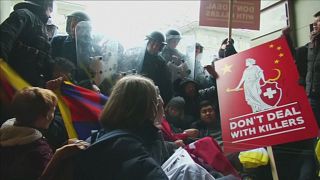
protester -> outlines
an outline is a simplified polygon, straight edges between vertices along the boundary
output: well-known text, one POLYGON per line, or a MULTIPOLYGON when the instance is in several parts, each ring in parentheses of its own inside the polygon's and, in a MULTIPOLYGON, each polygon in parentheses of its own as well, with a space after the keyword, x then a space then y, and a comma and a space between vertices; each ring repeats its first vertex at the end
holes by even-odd
POLYGON ((161 129, 164 135, 164 139, 168 141, 173 141, 178 145, 184 145, 181 143, 189 143, 193 141, 194 139, 198 137, 199 131, 196 129, 192 129, 186 128, 188 123, 184 118, 184 106, 185 102, 183 98, 181 97, 173 97, 166 106, 165 109, 165 116, 162 121, 161 124, 161 129))
MULTIPOLYGON (((294 51, 292 42, 289 34, 290 28, 283 29, 283 33, 292 49, 292 53, 295 55, 295 59, 299 74, 299 84, 305 86, 306 92, 311 106, 318 124, 320 128, 320 106, 319 102, 320 94, 320 83, 319 68, 317 68, 320 63, 320 18, 320 11, 314 14, 314 21, 312 24, 313 29, 310 33, 310 42, 305 46, 297 48, 297 51, 294 51)), ((316 159, 314 150, 316 139, 308 139, 306 140, 294 142, 278 145, 274 147, 274 153, 276 164, 278 168, 280 178, 288 178, 296 180, 307 180, 316 179, 319 168, 319 163, 316 159)))
POLYGON ((224 39, 221 45, 219 50, 218 55, 220 59, 230 56, 237 53, 237 52, 234 47, 234 39, 233 41, 232 37, 230 41, 227 37, 226 39, 224 39))
POLYGON ((205 101, 207 100, 200 102, 200 120, 197 121, 192 124, 191 127, 199 130, 199 138, 209 136, 213 138, 217 141, 220 146, 222 146, 222 139, 221 126, 219 120, 217 118, 214 105, 209 101, 205 101))
POLYGON ((160 166, 169 156, 161 138, 160 138, 155 124, 160 122, 163 111, 162 109, 163 103, 160 96, 157 92, 156 87, 151 79, 136 75, 128 75, 119 80, 115 85, 107 103, 104 108, 101 115, 100 120, 104 130, 100 131, 94 144, 92 145, 77 158, 75 160, 74 175, 76 179, 133 179, 168 179, 160 166), (106 138, 110 133, 120 132, 120 134, 112 138, 106 138))
MULTIPOLYGON (((237 178, 231 175, 227 176, 228 174, 232 173, 237 176, 237 174, 231 164, 223 154, 222 150, 214 138, 216 138, 222 142, 220 125, 216 125, 216 129, 220 129, 220 131, 210 131, 207 129, 202 132, 203 136, 201 137, 198 136, 199 130, 191 128, 183 131, 173 125, 177 123, 168 122, 165 118, 170 119, 173 121, 182 121, 184 110, 184 101, 182 97, 173 97, 169 102, 166 107, 165 112, 166 115, 161 124, 161 129, 164 135, 164 139, 168 141, 173 142, 179 147, 183 147, 187 149, 193 159, 197 162, 208 171, 210 172, 210 174, 216 178, 237 179, 237 178), (216 154, 212 156, 204 155, 207 154, 216 154), (210 138, 202 138, 207 136, 210 136, 210 138), (217 159, 220 159, 218 164, 217 159)), ((209 108, 212 108, 211 102, 205 100, 202 106, 204 111, 207 112, 209 108)), ((214 118, 212 111, 211 113, 202 113, 205 114, 204 119, 208 120, 214 118)), ((208 126, 211 127, 211 123, 214 124, 211 120, 208 126)), ((174 157, 170 157, 171 160, 174 157)), ((205 176, 205 173, 202 175, 205 176)), ((178 169, 183 167, 179 167, 178 169)))
POLYGON ((213 86, 209 88, 204 89, 200 89, 198 83, 191 79, 183 79, 180 83, 180 94, 184 99, 186 103, 185 106, 185 117, 189 119, 188 122, 189 122, 188 127, 194 122, 200 118, 200 108, 199 106, 201 101, 204 100, 217 101, 214 99, 216 92, 215 87, 213 86))
POLYGON ((17 92, 12 101, 11 108, 15 118, 10 119, 3 124, 0 130, 0 152, 1 160, 0 175, 1 179, 37 179, 42 173, 52 156, 52 151, 47 141, 42 134, 43 131, 48 128, 53 119, 54 112, 57 101, 57 97, 52 91, 35 87, 30 87, 17 92))
POLYGON ((312 108, 318 124, 318 127, 320 127, 320 100, 319 102, 320 96, 320 67, 319 69, 320 63, 320 11, 318 11, 318 12, 314 14, 313 30, 310 34, 310 43, 308 43, 308 50, 306 55, 305 53, 305 57, 307 57, 307 62, 304 67, 299 67, 307 70, 305 75, 306 76, 302 78, 305 79, 306 87, 306 91, 312 108))

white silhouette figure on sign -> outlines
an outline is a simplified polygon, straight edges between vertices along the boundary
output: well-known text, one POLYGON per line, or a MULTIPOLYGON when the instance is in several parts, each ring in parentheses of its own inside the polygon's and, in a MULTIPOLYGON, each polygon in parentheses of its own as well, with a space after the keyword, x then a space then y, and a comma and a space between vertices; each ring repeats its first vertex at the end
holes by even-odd
POLYGON ((272 108, 273 107, 267 104, 262 100, 260 96, 262 92, 261 87, 267 83, 264 77, 263 70, 257 65, 255 60, 251 58, 247 58, 249 59, 246 59, 246 64, 247 68, 244 70, 243 75, 238 85, 234 90, 237 91, 241 90, 240 88, 243 83, 243 87, 245 95, 245 100, 247 101, 248 105, 250 105, 253 112, 257 112, 268 109, 272 108), (260 82, 262 80, 264 84, 261 85, 260 82))

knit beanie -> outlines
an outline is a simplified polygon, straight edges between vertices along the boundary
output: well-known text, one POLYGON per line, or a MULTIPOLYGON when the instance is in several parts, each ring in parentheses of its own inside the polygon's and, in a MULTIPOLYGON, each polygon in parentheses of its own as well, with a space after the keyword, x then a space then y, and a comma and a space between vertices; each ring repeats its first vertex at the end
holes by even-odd
POLYGON ((185 103, 185 101, 182 97, 178 96, 176 97, 174 97, 168 102, 167 107, 172 107, 176 108, 180 110, 184 109, 185 103))

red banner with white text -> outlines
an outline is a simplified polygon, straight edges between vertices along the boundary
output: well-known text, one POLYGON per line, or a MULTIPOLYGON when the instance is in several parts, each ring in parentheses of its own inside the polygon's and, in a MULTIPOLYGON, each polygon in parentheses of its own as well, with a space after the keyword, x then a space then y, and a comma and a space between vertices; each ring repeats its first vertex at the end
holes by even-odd
MULTIPOLYGON (((232 24, 231 28, 236 28, 256 30, 260 30, 260 0, 233 0, 232 14, 232 24)), ((229 10, 229 0, 201 0, 200 5, 200 16, 199 25, 201 26, 224 27, 228 28, 229 10)))
POLYGON ((226 152, 238 151, 279 144, 301 140, 316 137, 318 132, 318 127, 303 87, 298 85, 298 72, 285 38, 279 38, 248 50, 215 62, 216 69, 220 77, 217 80, 218 91, 224 147, 226 152))

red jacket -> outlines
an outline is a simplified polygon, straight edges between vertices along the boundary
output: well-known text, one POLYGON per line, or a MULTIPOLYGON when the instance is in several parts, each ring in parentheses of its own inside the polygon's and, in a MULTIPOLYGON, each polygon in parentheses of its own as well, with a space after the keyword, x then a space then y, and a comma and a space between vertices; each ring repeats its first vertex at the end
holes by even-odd
POLYGON ((164 135, 164 139, 167 141, 185 140, 189 137, 188 136, 186 133, 174 133, 170 125, 166 119, 164 117, 162 120, 161 126, 162 125, 161 131, 162 131, 164 135))

